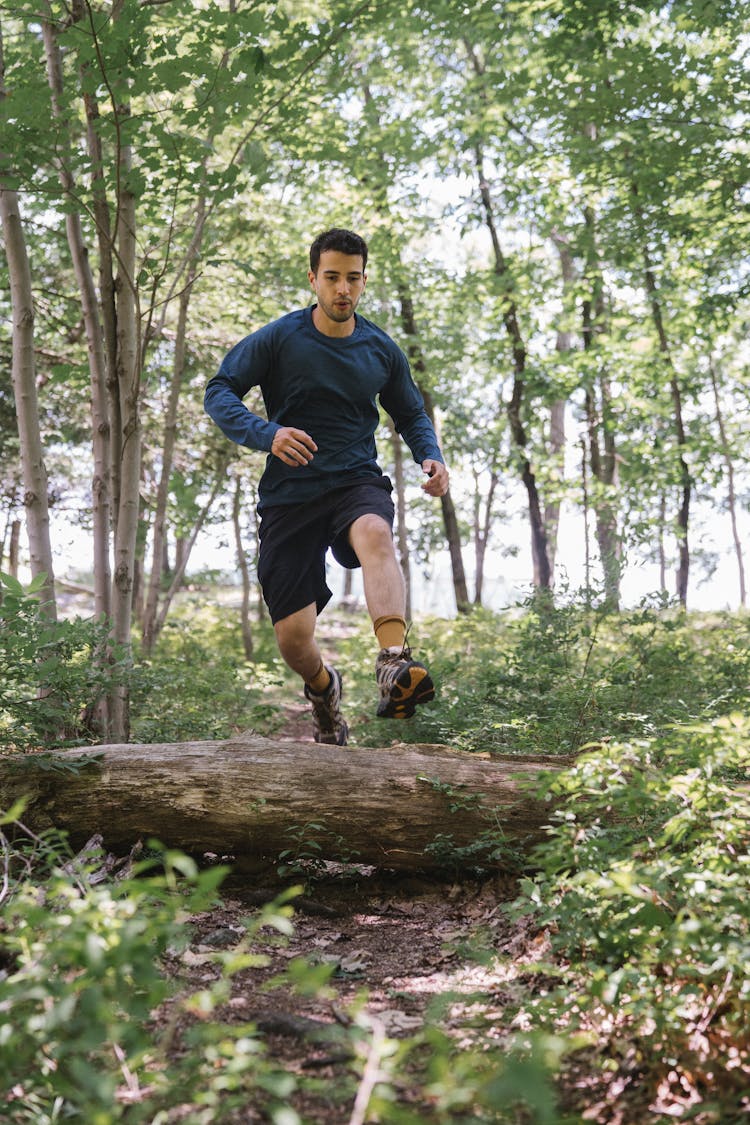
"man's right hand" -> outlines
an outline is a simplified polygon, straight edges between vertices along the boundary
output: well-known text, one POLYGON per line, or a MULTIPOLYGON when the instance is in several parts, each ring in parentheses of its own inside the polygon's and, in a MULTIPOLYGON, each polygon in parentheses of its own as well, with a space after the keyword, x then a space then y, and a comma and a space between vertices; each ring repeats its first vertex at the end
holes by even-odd
POLYGON ((302 430, 291 427, 281 427, 274 436, 270 452, 288 466, 297 467, 308 464, 312 459, 318 447, 310 435, 302 430))

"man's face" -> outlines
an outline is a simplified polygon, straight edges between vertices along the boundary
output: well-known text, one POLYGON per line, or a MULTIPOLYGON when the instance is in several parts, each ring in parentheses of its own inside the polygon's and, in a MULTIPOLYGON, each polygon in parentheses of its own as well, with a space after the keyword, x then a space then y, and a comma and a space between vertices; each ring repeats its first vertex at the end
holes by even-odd
POLYGON ((363 269, 362 257, 358 255, 349 255, 333 250, 326 250, 321 253, 317 273, 308 272, 308 276, 322 314, 335 324, 346 323, 353 315, 366 286, 366 275, 363 269))

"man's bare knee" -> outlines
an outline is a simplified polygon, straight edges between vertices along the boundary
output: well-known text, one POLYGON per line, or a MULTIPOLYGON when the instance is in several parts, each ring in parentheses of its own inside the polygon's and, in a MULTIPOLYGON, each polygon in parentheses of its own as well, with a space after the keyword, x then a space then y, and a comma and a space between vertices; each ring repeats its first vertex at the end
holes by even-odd
POLYGON ((350 543, 358 555, 375 553, 376 554, 393 554, 394 548, 392 530, 388 522, 379 515, 372 513, 359 517, 352 525, 349 532, 350 543))

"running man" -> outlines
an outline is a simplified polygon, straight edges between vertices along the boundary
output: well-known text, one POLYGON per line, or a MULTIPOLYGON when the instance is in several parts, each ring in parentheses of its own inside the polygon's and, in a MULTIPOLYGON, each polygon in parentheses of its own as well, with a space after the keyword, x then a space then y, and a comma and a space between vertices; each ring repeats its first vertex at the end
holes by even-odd
POLYGON ((341 711, 342 677, 337 669, 324 663, 315 637, 316 619, 332 595, 326 583, 325 557, 328 547, 342 566, 362 569, 366 603, 380 650, 375 662, 379 717, 401 719, 413 716, 416 706, 434 698, 435 689, 427 666, 413 658, 406 644, 405 588, 392 537, 394 514, 391 483, 378 466, 374 434, 379 423, 378 398, 427 477, 421 488, 430 496, 441 497, 448 490, 448 473, 433 428, 403 352, 387 334, 355 311, 366 287, 368 246, 357 233, 335 227, 318 236, 311 246, 308 278, 317 303, 287 314, 245 337, 227 354, 205 391, 205 409, 227 437, 242 446, 269 453, 259 485, 260 542, 258 576, 283 660, 303 679, 305 696, 311 703, 315 742, 345 746, 349 729, 341 711), (268 420, 248 411, 242 400, 253 386, 260 386, 268 420))

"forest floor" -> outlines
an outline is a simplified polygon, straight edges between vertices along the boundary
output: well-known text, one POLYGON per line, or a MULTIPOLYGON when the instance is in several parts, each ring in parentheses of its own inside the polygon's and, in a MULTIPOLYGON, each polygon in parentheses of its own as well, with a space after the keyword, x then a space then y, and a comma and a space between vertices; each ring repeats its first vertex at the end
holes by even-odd
MULTIPOLYGON (((548 935, 503 908, 518 895, 517 875, 452 879, 328 863, 320 866, 294 901, 293 934, 283 937, 266 926, 247 943, 265 962, 231 975, 231 995, 211 1017, 232 1024, 254 1023, 263 1036, 269 1058, 297 1079, 297 1091, 288 1098, 305 1125, 353 1125, 380 1119, 367 1114, 364 1103, 378 1073, 388 1081, 388 1066, 377 1055, 377 1042, 411 1037, 427 1024, 438 1027, 462 1050, 497 1051, 501 1060, 504 1042, 531 1025, 524 1009, 543 989, 558 984, 565 966, 554 966, 548 935), (288 969, 299 959, 333 969, 325 988, 311 995, 290 986, 288 969), (358 1043, 353 1022, 366 1029, 358 1043)), ((171 1003, 179 1006, 186 993, 208 988, 221 974, 216 952, 241 947, 259 908, 305 875, 279 877, 275 868, 260 874, 232 874, 224 886, 220 906, 191 918, 192 939, 186 951, 167 964, 179 988, 171 1003)), ((566 1070, 559 1089, 567 1121, 587 1121, 608 1125, 637 1125, 667 1119, 635 1081, 618 1067, 604 1086, 588 1074, 585 1051, 566 1070)), ((402 1067, 390 1077, 392 1099, 426 1121, 473 1120, 472 1116, 433 1116, 424 1093, 424 1077, 411 1086, 402 1067)), ((307 704, 284 704, 284 723, 274 736, 283 740, 312 741, 307 704)), ((160 1017, 170 1027, 177 1043, 193 1017, 173 1016, 167 1002, 160 1017)), ((245 1107, 238 1122, 269 1121, 261 1107, 245 1107)), ((519 1109, 518 1122, 533 1120, 519 1109)))

